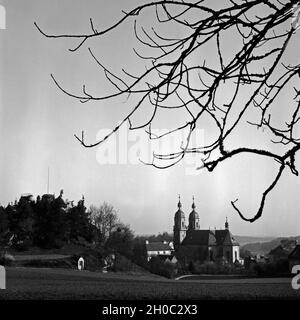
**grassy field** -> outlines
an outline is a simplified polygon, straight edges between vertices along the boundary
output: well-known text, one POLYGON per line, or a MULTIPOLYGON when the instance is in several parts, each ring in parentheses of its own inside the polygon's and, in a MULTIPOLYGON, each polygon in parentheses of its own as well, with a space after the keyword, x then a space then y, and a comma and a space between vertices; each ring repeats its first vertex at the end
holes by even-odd
POLYGON ((41 260, 53 260, 66 259, 72 257, 69 255, 51 254, 33 255, 26 255, 22 254, 24 255, 15 255, 14 257, 15 261, 24 261, 41 260))
POLYGON ((233 299, 237 298, 242 299, 300 299, 300 291, 293 290, 290 283, 292 279, 286 278, 250 279, 236 279, 194 280, 190 279, 177 281, 173 280, 168 280, 157 276, 137 274, 133 275, 127 274, 110 273, 106 274, 85 271, 81 272, 74 270, 59 269, 17 268, 7 268, 7 290, 0 290, 0 299, 112 299, 141 299, 145 300, 152 299, 233 299))

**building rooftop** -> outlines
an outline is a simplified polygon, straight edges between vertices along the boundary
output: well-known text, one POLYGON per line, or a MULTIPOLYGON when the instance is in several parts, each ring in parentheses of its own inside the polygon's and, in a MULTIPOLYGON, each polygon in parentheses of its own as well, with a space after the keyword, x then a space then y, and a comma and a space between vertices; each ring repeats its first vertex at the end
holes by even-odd
POLYGON ((296 246, 293 251, 289 254, 288 258, 291 259, 296 260, 300 260, 300 245, 296 245, 296 246))
POLYGON ((168 251, 173 250, 169 243, 165 242, 148 242, 150 243, 146 243, 146 247, 147 251, 168 251))
POLYGON ((204 246, 211 245, 239 245, 232 235, 229 230, 225 229, 223 230, 192 230, 188 232, 185 238, 182 243, 182 245, 206 245, 204 246))

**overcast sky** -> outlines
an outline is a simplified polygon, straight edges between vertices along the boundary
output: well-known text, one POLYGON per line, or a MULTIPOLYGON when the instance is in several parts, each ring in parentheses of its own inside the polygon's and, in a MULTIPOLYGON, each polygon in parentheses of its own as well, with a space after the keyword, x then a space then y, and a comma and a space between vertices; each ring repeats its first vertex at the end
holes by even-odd
MULTIPOLYGON (((258 207, 261 193, 270 183, 276 172, 276 163, 253 156, 243 156, 227 161, 212 173, 195 171, 200 159, 191 158, 189 163, 184 163, 165 170, 159 170, 138 162, 139 155, 134 152, 143 138, 143 133, 131 134, 127 142, 123 140, 127 130, 111 139, 105 146, 85 150, 73 136, 85 130, 88 141, 92 142, 105 134, 105 130, 114 127, 131 108, 125 100, 88 103, 83 104, 61 93, 51 80, 50 73, 54 75, 65 88, 73 92, 80 92, 84 83, 91 91, 100 95, 112 89, 106 82, 101 71, 95 64, 88 53, 87 47, 92 47, 105 65, 116 71, 131 65, 131 71, 136 71, 138 67, 132 48, 134 44, 131 22, 101 39, 91 41, 76 53, 72 53, 67 50, 77 45, 75 41, 46 39, 33 27, 35 21, 46 31, 52 34, 89 32, 89 18, 93 18, 96 29, 100 30, 110 25, 122 16, 121 9, 128 10, 140 1, 68 0, 46 0, 8 1, 0 0, 6 11, 6 30, 0 30, 0 203, 4 205, 19 198, 22 193, 42 194, 47 192, 47 171, 50 166, 50 192, 59 194, 60 189, 64 189, 64 197, 77 202, 84 193, 87 205, 98 205, 105 201, 113 204, 123 222, 128 223, 137 234, 151 234, 165 231, 172 232, 174 214, 177 208, 178 194, 180 194, 186 219, 191 210, 192 198, 194 194, 201 227, 206 228, 223 227, 227 215, 232 233, 240 235, 269 236, 300 235, 300 199, 299 195, 300 179, 286 170, 279 183, 268 197, 263 217, 253 224, 241 220, 231 206, 230 201, 239 198, 242 208, 248 217, 254 214, 258 207), (105 149, 108 153, 115 148, 120 151, 106 158, 105 149), (127 150, 130 161, 123 161, 127 150)), ((162 114, 157 129, 168 128, 173 121, 180 119, 180 115, 162 114)), ((236 137, 234 143, 242 143, 243 138, 255 144, 259 138, 249 129, 242 131, 245 136, 236 137)), ((299 41, 292 44, 290 59, 297 63, 300 48, 299 41)), ((202 128, 200 139, 205 139, 208 134, 209 128, 202 128)), ((238 44, 229 39, 228 45, 232 48, 238 44)), ((151 23, 150 13, 146 20, 151 23)), ((145 153, 151 148, 147 145, 145 153)), ((172 32, 182 32, 176 29, 172 32)))

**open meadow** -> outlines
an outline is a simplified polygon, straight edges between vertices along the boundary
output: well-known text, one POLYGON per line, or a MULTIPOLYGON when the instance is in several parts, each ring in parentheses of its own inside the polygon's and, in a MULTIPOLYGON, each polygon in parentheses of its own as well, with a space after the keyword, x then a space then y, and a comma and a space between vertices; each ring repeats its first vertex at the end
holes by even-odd
POLYGON ((111 273, 106 274, 86 271, 81 271, 66 269, 28 268, 12 268, 7 268, 7 290, 0 290, 0 299, 32 299, 36 300, 53 299, 63 300, 76 299, 127 299, 135 300, 166 299, 259 299, 300 299, 300 290, 293 290, 291 286, 291 278, 271 278, 219 279, 198 279, 168 280, 158 276, 133 274, 111 273))

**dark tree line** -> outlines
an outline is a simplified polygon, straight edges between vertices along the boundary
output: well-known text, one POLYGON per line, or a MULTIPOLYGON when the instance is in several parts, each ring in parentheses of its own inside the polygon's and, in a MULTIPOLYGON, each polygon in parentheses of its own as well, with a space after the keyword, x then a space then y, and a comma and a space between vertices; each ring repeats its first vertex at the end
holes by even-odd
POLYGON ((23 251, 36 247, 44 249, 59 249, 66 245, 71 243, 86 247, 87 253, 91 249, 94 253, 96 252, 102 259, 111 254, 116 255, 118 263, 115 266, 117 270, 134 268, 128 261, 132 261, 141 267, 145 268, 154 273, 170 277, 173 273, 174 266, 165 265, 162 261, 155 259, 150 263, 147 263, 146 240, 151 242, 172 241, 173 236, 166 232, 157 235, 141 236, 134 236, 133 232, 128 225, 123 224, 120 220, 114 207, 104 201, 99 207, 92 205, 88 210, 85 206, 83 197, 75 206, 72 201, 70 202, 62 199, 63 191, 56 197, 50 194, 46 194, 41 197, 39 195, 34 201, 31 195, 22 196, 19 200, 9 204, 6 207, 0 206, 0 249, 5 252, 11 249, 23 251))
POLYGON ((36 200, 32 200, 32 196, 23 196, 13 204, 9 204, 6 208, 0 206, 0 234, 2 245, 12 246, 21 249, 26 249, 32 246, 37 246, 43 248, 59 248, 64 244, 81 237, 90 243, 96 236, 96 228, 90 223, 90 213, 84 205, 84 199, 78 201, 76 206, 65 202, 62 198, 62 191, 60 196, 56 198, 52 195, 48 194, 42 196, 38 196, 36 200))
POLYGON ((91 246, 91 247, 107 253, 119 253, 129 258, 139 265, 145 267, 146 265, 146 253, 145 240, 152 242, 159 241, 172 241, 172 235, 165 233, 156 235, 144 236, 135 236, 129 225, 126 225, 121 222, 116 211, 113 206, 104 202, 99 206, 91 205, 89 209, 85 208, 84 197, 75 206, 72 201, 66 201, 62 199, 63 191, 56 198, 50 194, 39 196, 34 201, 31 195, 26 196, 22 196, 19 200, 9 204, 6 207, 0 206, 0 246, 3 248, 12 248, 22 250, 27 250, 34 246, 46 249, 56 248, 60 248, 67 244, 72 243, 91 246))
POLYGON ((62 199, 63 191, 56 197, 50 194, 46 194, 41 197, 39 195, 34 201, 31 195, 26 196, 22 196, 19 200, 7 205, 6 207, 0 206, 0 239, 2 247, 10 247, 21 250, 26 250, 33 246, 47 249, 54 248, 60 248, 66 244, 73 243, 84 245, 93 245, 99 248, 104 248, 110 251, 119 252, 129 256, 132 254, 133 241, 133 233, 129 227, 120 222, 116 212, 111 205, 104 203, 98 207, 92 205, 89 210, 85 206, 84 197, 75 205, 71 202, 62 199))
POLYGON ((294 60, 290 51, 297 40, 297 29, 299 29, 299 0, 267 0, 189 1, 162 0, 142 4, 123 14, 120 18, 105 29, 99 30, 94 21, 90 18, 90 32, 79 34, 63 34, 54 35, 45 31, 35 22, 36 27, 45 37, 53 39, 74 39, 74 47, 69 50, 74 53, 95 42, 89 40, 101 38, 122 29, 124 23, 133 20, 133 33, 136 39, 135 53, 143 65, 139 72, 132 72, 129 66, 120 66, 120 72, 116 74, 103 64, 100 55, 95 48, 88 47, 87 51, 97 67, 102 70, 106 79, 112 86, 112 93, 93 92, 83 83, 82 92, 73 92, 60 83, 57 76, 51 75, 54 82, 63 93, 83 103, 114 99, 118 97, 126 97, 130 110, 120 123, 110 133, 92 144, 85 141, 84 132, 76 137, 84 147, 93 147, 102 143, 128 122, 130 130, 144 129, 148 135, 150 140, 161 139, 176 132, 183 132, 185 137, 179 148, 170 154, 154 153, 151 165, 157 168, 167 168, 174 165, 191 153, 199 153, 202 158, 202 168, 212 171, 222 163, 231 158, 244 154, 268 159, 277 165, 273 180, 268 185, 263 193, 256 213, 250 218, 245 217, 237 205, 237 200, 230 202, 242 219, 252 222, 261 217, 267 197, 286 170, 297 176, 296 155, 300 149, 299 126, 300 95, 299 80, 300 71, 299 56, 294 52, 294 60), (153 127, 163 111, 171 114, 179 110, 184 112, 181 123, 162 135, 155 134, 153 127), (241 137, 244 128, 258 129, 263 136, 253 147, 245 141, 236 146, 231 143, 231 137, 241 137), (204 144, 195 146, 191 142, 194 133, 205 122, 211 128, 204 144), (134 124, 134 116, 141 110, 151 110, 151 116, 145 116, 142 123, 134 124), (260 143, 267 136, 268 144, 260 143), (278 109, 284 109, 279 119, 278 109), (236 44, 228 49, 228 43, 236 44), (284 104, 280 99, 286 96, 284 104), (152 22, 147 25, 150 16, 152 22), (174 34, 174 29, 181 31, 174 34))

